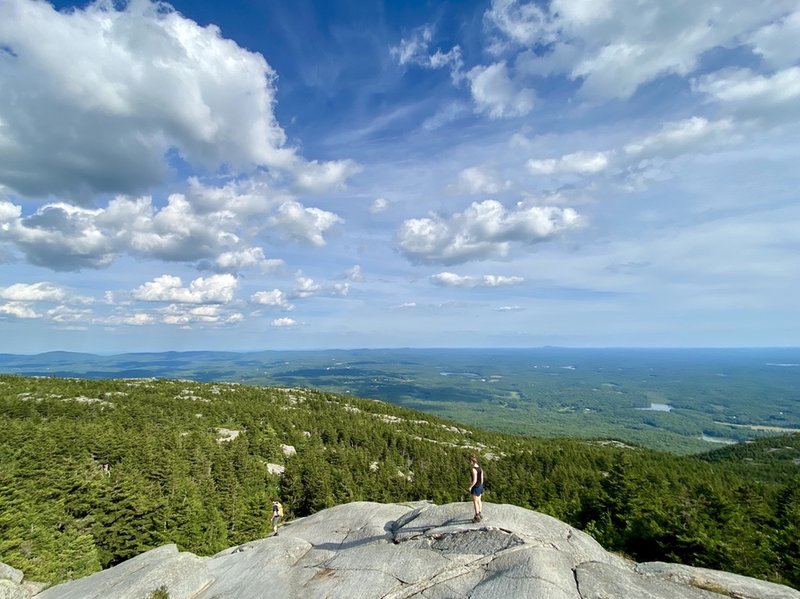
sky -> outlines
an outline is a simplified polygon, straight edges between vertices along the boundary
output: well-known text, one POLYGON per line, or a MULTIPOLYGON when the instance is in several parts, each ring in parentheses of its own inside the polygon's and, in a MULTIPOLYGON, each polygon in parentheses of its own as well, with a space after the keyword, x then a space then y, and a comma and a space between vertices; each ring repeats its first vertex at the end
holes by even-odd
POLYGON ((800 2, 735 0, 501 0, 434 2, 391 0, 214 0, 61 2, 0 0, 0 353, 31 353, 58 350, 110 353, 150 351, 443 347, 713 347, 800 346, 800 2))

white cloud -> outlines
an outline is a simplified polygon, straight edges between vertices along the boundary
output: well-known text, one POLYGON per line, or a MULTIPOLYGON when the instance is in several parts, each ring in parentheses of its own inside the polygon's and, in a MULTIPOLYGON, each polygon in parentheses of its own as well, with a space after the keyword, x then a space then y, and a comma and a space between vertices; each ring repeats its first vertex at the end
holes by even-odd
POLYGON ((298 322, 294 319, 285 317, 283 318, 279 318, 271 321, 271 326, 278 328, 289 328, 297 326, 298 322))
POLYGON ((456 264, 474 260, 494 259, 507 257, 513 244, 524 246, 547 240, 565 231, 581 227, 582 219, 574 209, 549 206, 536 206, 520 202, 509 211, 497 200, 488 200, 483 202, 475 202, 462 213, 457 213, 447 220, 437 216, 426 218, 406 220, 401 227, 398 236, 400 250, 411 261, 417 263, 431 263, 456 264))
POLYGON ((160 316, 161 320, 164 324, 188 327, 194 324, 208 325, 229 324, 234 324, 243 320, 243 315, 237 312, 227 312, 221 305, 209 305, 195 306, 177 305, 173 304, 160 311, 160 316))
POLYGON ((433 37, 433 29, 429 24, 413 31, 409 38, 402 38, 398 46, 390 48, 390 53, 398 62, 402 66, 410 64, 417 64, 428 51, 428 46, 433 37))
POLYGON ((283 147, 287 138, 274 116, 276 74, 261 56, 223 38, 215 25, 203 27, 163 4, 143 0, 125 3, 120 11, 114 3, 99 1, 84 7, 58 13, 49 3, 26 0, 4 0, 0 36, 6 49, 0 76, 0 119, 3 123, 0 181, 26 195, 67 194, 79 199, 84 193, 132 193, 159 182, 166 172, 165 151, 174 146, 187 160, 213 166, 224 164, 239 166, 257 165, 285 168, 296 160, 294 150, 283 147))
POLYGON ((478 112, 486 113, 490 118, 495 119, 527 115, 533 109, 535 101, 535 92, 531 89, 519 87, 517 83, 511 79, 505 62, 500 62, 487 66, 477 66, 470 70, 467 74, 473 99, 478 112))
POLYGON ((14 204, 6 200, 0 200, 0 232, 8 230, 9 223, 16 221, 20 217, 22 212, 21 207, 14 204))
POLYGON ((41 301, 52 302, 60 302, 65 298, 66 294, 63 288, 47 282, 37 282, 39 283, 27 284, 19 283, 11 285, 7 287, 0 287, 0 299, 25 302, 37 302, 41 301))
POLYGON ((280 259, 266 259, 262 248, 254 247, 228 252, 224 252, 218 256, 215 261, 215 266, 218 271, 229 272, 237 272, 247 268, 257 268, 264 272, 278 268, 284 265, 284 261, 280 259))
POLYGON ((453 82, 458 83, 462 77, 463 58, 460 47, 456 45, 446 52, 438 49, 431 54, 430 47, 434 34, 433 26, 425 25, 414 30, 408 38, 402 38, 398 46, 390 47, 390 55, 402 66, 413 65, 428 69, 434 69, 449 68, 453 82))
POLYGON ((10 302, 6 304, 0 304, 0 315, 3 314, 9 315, 21 319, 33 319, 40 318, 40 315, 35 312, 28 304, 19 302, 10 302))
POLYGON ((519 56, 516 64, 520 74, 537 75, 563 74, 581 83, 583 94, 596 99, 628 98, 643 84, 668 74, 689 75, 694 71, 701 55, 715 48, 738 46, 744 37, 776 19, 783 18, 792 6, 792 2, 779 0, 762 6, 757 10, 748 10, 749 5, 728 9, 716 2, 697 3, 690 6, 683 2, 662 2, 658 0, 553 0, 546 10, 536 3, 517 0, 494 0, 486 15, 486 23, 510 42, 530 50, 519 56))
POLYGON ((469 104, 461 101, 452 101, 438 107, 436 112, 431 116, 425 119, 422 124, 422 128, 427 131, 433 131, 445 126, 471 113, 469 104))
POLYGON ((452 189, 456 191, 471 194, 496 194, 507 189, 511 186, 511 182, 502 180, 491 169, 479 167, 470 167, 463 170, 459 173, 458 180, 452 189))
POLYGON ((8 221, 0 229, 0 240, 8 241, 24 253, 29 262, 56 270, 78 270, 82 268, 101 268, 110 264, 116 256, 113 239, 108 238, 95 220, 102 211, 85 209, 59 202, 40 207, 34 214, 8 221))
POLYGON ((718 72, 700 78, 693 83, 693 89, 726 106, 745 115, 760 117, 770 120, 795 120, 800 117, 800 67, 796 66, 779 71, 767 76, 756 73, 748 69, 731 69, 718 72))
POLYGON ((323 234, 333 226, 344 222, 342 218, 333 213, 317 208, 306 207, 294 200, 287 200, 280 205, 274 215, 268 219, 268 226, 277 232, 280 236, 297 240, 306 241, 316 246, 324 246, 326 242, 323 234))
POLYGON ((96 319, 96 323, 111 327, 120 325, 133 326, 144 326, 157 324, 158 320, 153 315, 143 312, 136 312, 132 313, 126 313, 114 314, 109 316, 96 319))
POLYGON ((343 277, 348 280, 354 282, 360 282, 364 280, 362 270, 360 265, 355 265, 344 272, 343 277))
POLYGON ((47 317, 54 322, 59 323, 67 323, 86 322, 90 321, 92 315, 92 311, 88 309, 79 309, 68 306, 58 306, 47 311, 47 317))
POLYGON ((348 295, 350 290, 350 283, 334 283, 331 292, 334 295, 343 297, 348 295))
POLYGON ((199 266, 220 271, 257 267, 264 271, 281 266, 283 260, 265 258, 262 249, 251 245, 263 233, 274 231, 281 237, 307 242, 317 246, 325 245, 324 233, 343 219, 333 213, 306 206, 258 181, 231 183, 221 187, 206 187, 196 179, 190 179, 187 192, 170 194, 164 207, 157 208, 149 196, 134 198, 119 196, 112 199, 105 208, 87 209, 60 202, 41 205, 33 215, 22 217, 21 207, 0 200, 0 240, 19 250, 29 262, 56 270, 72 270, 107 267, 119 256, 126 253, 145 258, 169 261, 196 262, 199 266))
POLYGON ((507 306, 501 306, 495 309, 495 311, 500 312, 516 312, 526 310, 522 307, 517 305, 509 305, 507 306))
POLYGON ((288 296, 282 291, 278 289, 274 289, 271 291, 261 291, 257 292, 251 296, 250 301, 256 304, 279 308, 280 309, 286 311, 292 311, 296 307, 288 300, 288 296))
POLYGON ((182 281, 178 276, 163 275, 136 288, 133 292, 133 297, 141 301, 160 302, 177 302, 190 304, 211 303, 229 303, 232 299, 238 283, 236 278, 229 274, 217 274, 205 278, 201 277, 194 280, 187 287, 183 287, 182 281))
POLYGON ((321 291, 322 287, 311 278, 303 276, 302 274, 298 273, 296 277, 296 285, 293 293, 294 297, 301 298, 307 298, 317 294, 321 291))
POLYGON ((747 38, 748 43, 752 46, 755 52, 763 57, 766 63, 772 67, 780 69, 789 67, 797 63, 800 58, 800 46, 797 42, 800 37, 800 9, 782 19, 761 28, 747 38))
MULTIPOLYGON (((555 29, 548 13, 536 3, 527 3, 516 0, 493 0, 491 6, 485 13, 484 18, 487 23, 495 27, 512 42, 524 46, 530 46, 534 44, 540 44, 544 45, 555 41, 557 32, 555 29)), ((596 4, 602 4, 599 0, 596 4)), ((501 48, 495 48, 497 52, 501 48)))
POLYGON ((716 148, 741 140, 740 136, 736 132, 733 121, 729 119, 722 119, 715 121, 710 121, 702 117, 693 117, 683 120, 664 124, 658 132, 629 143, 624 146, 625 153, 636 158, 658 157, 663 158, 670 158, 689 152, 698 151, 705 148, 716 148))
POLYGON ((394 310, 408 310, 415 309, 417 306, 416 302, 406 302, 400 304, 393 307, 394 310))
POLYGON ((387 210, 389 203, 386 199, 381 197, 374 200, 370 206, 369 211, 373 214, 378 214, 387 210))
POLYGON ((527 167, 532 173, 537 174, 572 173, 589 174, 594 174, 603 171, 609 166, 610 160, 610 152, 586 152, 582 151, 564 155, 557 159, 552 159, 536 160, 532 159, 527 162, 527 167))
POLYGON ((432 276, 431 279, 434 284, 446 287, 464 287, 468 288, 481 287, 499 287, 519 284, 524 282, 524 278, 516 276, 484 275, 480 277, 468 276, 462 276, 449 272, 443 272, 432 276))
POLYGON ((299 189, 306 192, 319 193, 331 189, 342 187, 346 179, 362 171, 362 167, 352 160, 340 160, 321 163, 317 161, 305 162, 298 162, 293 169, 299 189))

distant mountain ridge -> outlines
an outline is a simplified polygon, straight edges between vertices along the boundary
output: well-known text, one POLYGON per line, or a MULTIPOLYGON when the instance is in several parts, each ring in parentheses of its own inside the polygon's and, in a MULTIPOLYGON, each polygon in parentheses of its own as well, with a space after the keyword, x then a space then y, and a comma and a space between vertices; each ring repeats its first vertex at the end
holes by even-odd
POLYGON ((406 349, 222 352, 210 351, 128 353, 106 356, 83 353, 55 352, 30 356, 0 355, 0 372, 39 376, 102 378, 178 378, 204 382, 219 381, 269 386, 308 387, 363 397, 370 397, 492 430, 539 436, 611 437, 677 453, 701 453, 720 444, 739 442, 783 432, 800 431, 800 367, 774 366, 778 364, 800 364, 800 350, 790 348, 721 350, 532 348, 528 349, 406 349))

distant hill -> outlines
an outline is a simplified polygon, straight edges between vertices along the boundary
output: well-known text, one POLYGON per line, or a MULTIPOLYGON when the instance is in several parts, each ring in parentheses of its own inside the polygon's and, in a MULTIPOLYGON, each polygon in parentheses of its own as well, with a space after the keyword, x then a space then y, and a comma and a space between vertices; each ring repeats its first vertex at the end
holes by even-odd
MULTIPOLYGON (((467 500, 467 454, 476 453, 487 473, 487 502, 513 505, 546 513, 585 531, 610 550, 620 551, 639 561, 672 561, 744 574, 800 587, 800 468, 755 468, 734 454, 722 452, 701 457, 672 455, 613 440, 542 439, 490 432, 382 402, 308 389, 260 387, 236 384, 149 379, 94 379, 1 376, 0 384, 0 561, 22 570, 29 579, 57 582, 85 575, 122 562, 149 549, 170 543, 203 556, 266 535, 271 497, 280 497, 290 518, 306 516, 332 506, 355 501, 398 502, 426 500, 441 504, 467 500)), ((795 437, 771 439, 775 447, 794 444, 795 437)))
POLYGON ((101 379, 149 377, 244 383, 253 385, 315 388, 335 393, 374 398, 498 432, 551 437, 618 438, 626 442, 680 454, 701 453, 720 446, 800 430, 800 349, 599 349, 535 348, 527 349, 373 349, 306 351, 221 352, 207 351, 121 354, 110 356, 63 352, 26 356, 0 355, 0 373, 101 379))

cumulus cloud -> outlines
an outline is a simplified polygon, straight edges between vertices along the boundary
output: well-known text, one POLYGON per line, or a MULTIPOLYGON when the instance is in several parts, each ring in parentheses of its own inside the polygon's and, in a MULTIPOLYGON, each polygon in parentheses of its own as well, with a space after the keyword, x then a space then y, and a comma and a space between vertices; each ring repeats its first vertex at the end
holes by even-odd
POLYGON ((261 291, 257 292, 251 296, 250 301, 256 304, 278 308, 285 311, 292 311, 295 307, 289 300, 287 295, 282 291, 278 289, 274 289, 270 291, 261 291))
POLYGON ((29 304, 22 302, 10 302, 6 304, 0 304, 0 315, 6 315, 21 319, 33 319, 40 318, 40 316, 29 304))
POLYGON ((517 82, 511 79, 508 68, 505 62, 500 62, 487 66, 477 66, 470 70, 467 74, 473 99, 475 103, 477 111, 487 114, 490 118, 495 119, 527 115, 533 109, 535 101, 535 93, 532 89, 520 87, 517 82))
POLYGON ((61 305, 47 311, 46 316, 54 322, 61 324, 78 323, 90 321, 92 314, 91 310, 83 308, 83 309, 61 305))
POLYGON ((10 223, 16 220, 20 217, 22 212, 21 207, 14 204, 4 199, 0 199, 0 232, 8 230, 10 223))
POLYGON ((778 21, 765 26, 759 29, 747 38, 747 42, 753 47, 754 52, 762 56, 765 61, 769 66, 779 69, 790 67, 800 61, 800 46, 797 42, 800 37, 800 10, 796 10, 778 21))
MULTIPOLYGON (((728 11, 722 16, 720 5, 712 2, 692 5, 690 11, 685 4, 646 0, 616 0, 592 1, 554 0, 545 8, 532 1, 514 0, 494 0, 485 14, 485 22, 489 31, 499 37, 494 46, 497 51, 524 50, 516 62, 520 74, 535 75, 562 74, 580 83, 582 92, 589 97, 600 99, 629 97, 643 84, 670 73, 685 76, 694 71, 702 54, 714 48, 735 46, 741 43, 741 38, 788 14, 791 2, 773 2, 757 11, 744 10, 728 11)), ((767 52, 766 46, 758 46, 758 40, 754 38, 750 42, 767 52)), ((793 21, 783 26, 792 29, 793 21)))
POLYGON ((191 281, 188 287, 184 287, 180 277, 168 275, 163 275, 149 282, 145 283, 133 291, 133 297, 138 300, 152 302, 176 302, 188 304, 222 304, 231 302, 238 283, 236 278, 229 274, 217 274, 205 278, 201 277, 191 281))
POLYGON ((13 216, 10 209, 4 210, 7 219, 0 229, 0 241, 9 242, 24 254, 30 263, 56 270, 78 270, 82 268, 102 268, 111 263, 116 256, 114 240, 106 236, 96 220, 102 211, 82 208, 65 203, 59 202, 42 206, 33 214, 27 217, 13 216))
POLYGON ((243 314, 236 312, 228 312, 222 306, 218 305, 189 306, 172 304, 159 312, 160 321, 165 324, 185 327, 189 327, 193 324, 209 325, 234 324, 243 320, 243 314))
POLYGON ((65 299, 66 293, 64 289, 49 282, 39 282, 31 284, 18 283, 5 287, 0 287, 0 299, 22 302, 59 302, 65 299))
POLYGON ((285 317, 283 318, 279 318, 271 321, 271 326, 278 328, 289 328, 294 327, 298 324, 296 320, 292 318, 285 317))
POLYGON ((504 190, 508 189, 511 185, 510 181, 504 181, 495 173, 490 169, 479 167, 470 167, 463 170, 459 173, 457 183, 451 188, 455 191, 471 194, 496 194, 504 190))
POLYGON ((741 140, 736 131, 733 121, 729 119, 723 119, 712 121, 702 117, 693 117, 683 120, 664 124, 659 131, 629 143, 624 146, 625 153, 633 157, 642 158, 654 157, 669 158, 682 154, 707 148, 715 148, 741 140))
POLYGON ((143 312, 136 312, 132 313, 119 313, 95 319, 95 323, 110 327, 122 325, 131 326, 141 326, 158 324, 159 320, 154 315, 143 312))
POLYGON ((377 214, 386 211, 389 205, 389 203, 386 199, 381 197, 374 200, 370 206, 369 211, 373 214, 377 214))
POLYGON ((532 159, 527 162, 527 167, 532 173, 537 174, 572 173, 587 174, 594 174, 603 171, 609 166, 610 160, 610 152, 586 152, 582 151, 565 155, 557 159, 552 159, 536 160, 532 159))
POLYGON ((401 39, 399 44, 390 48, 390 55, 402 66, 413 65, 428 69, 434 69, 449 68, 453 82, 458 83, 462 77, 463 60, 460 47, 456 45, 446 52, 438 49, 431 54, 430 48, 434 34, 433 26, 425 25, 414 30, 409 37, 401 39))
POLYGON ((296 183, 301 191, 318 193, 335 188, 340 188, 348 178, 362 171, 362 167, 354 161, 348 160, 321 162, 316 161, 306 162, 300 162, 293 169, 296 179, 296 183))
POLYGON ((90 209, 59 202, 42 205, 31 215, 24 217, 20 206, 0 200, 0 241, 21 252, 29 262, 56 270, 75 270, 106 267, 122 254, 167 261, 196 262, 200 267, 221 271, 238 271, 248 268, 257 268, 264 271, 281 266, 283 262, 277 259, 266 260, 262 249, 250 244, 261 235, 274 234, 279 237, 320 246, 325 244, 325 232, 343 219, 332 213, 305 205, 258 181, 235 182, 219 187, 208 187, 191 178, 187 192, 171 194, 163 207, 157 207, 150 196, 137 197, 117 196, 104 208, 90 209))
MULTIPOLYGON (((494 27, 511 43, 526 47, 536 44, 545 45, 554 42, 557 38, 557 30, 548 12, 537 4, 532 2, 526 3, 515 0, 494 0, 484 15, 484 20, 490 28, 494 27)), ((504 45, 501 40, 496 40, 494 48, 495 52, 501 51, 504 45)), ((601 4, 599 1, 593 4, 601 4)))
POLYGON ((263 271, 269 271, 280 267, 284 265, 284 261, 280 259, 266 259, 262 248, 255 247, 251 247, 235 251, 224 252, 217 256, 215 260, 215 270, 223 272, 237 272, 249 268, 257 268, 263 271))
POLYGON ((296 275, 295 288, 292 296, 299 298, 307 298, 317 294, 322 290, 322 286, 317 283, 311 278, 303 276, 300 272, 296 275))
POLYGON ((795 66, 778 71, 771 75, 762 75, 747 69, 730 69, 704 76, 693 82, 693 90, 706 95, 708 99, 713 100, 747 116, 759 117, 769 120, 795 119, 800 117, 800 67, 795 66))
POLYGON ((338 215, 318 208, 306 207, 294 200, 287 200, 280 205, 275 214, 268 219, 268 226, 283 237, 308 242, 316 246, 324 246, 326 242, 323 234, 333 226, 345 222, 338 215))
POLYGON ((575 209, 532 205, 520 202, 510 210, 495 200, 472 203, 463 213, 457 213, 446 219, 436 215, 426 218, 405 220, 398 233, 398 244, 401 251, 411 262, 424 263, 456 264, 474 260, 484 260, 508 257, 512 244, 526 246, 549 239, 565 231, 582 226, 582 219, 575 209))
POLYGON ((409 310, 414 309, 418 306, 416 302, 405 302, 392 307, 393 310, 409 310))
POLYGON ((355 265, 343 273, 343 278, 355 282, 360 282, 364 280, 362 270, 360 265, 355 265))
POLYGON ((468 288, 479 287, 499 287, 519 284, 524 282, 524 278, 516 276, 484 275, 480 277, 468 276, 462 276, 449 272, 443 272, 432 276, 431 279, 434 284, 445 287, 464 287, 468 288))
POLYGON ((159 182, 165 173, 164 153, 173 146, 188 160, 212 166, 222 164, 285 167, 296 159, 294 150, 283 148, 286 138, 274 115, 276 74, 260 54, 253 53, 222 37, 216 25, 202 27, 161 2, 139 1, 120 5, 98 0, 82 9, 59 12, 45 2, 10 0, 4 3, 0 35, 7 50, 0 73, 0 118, 4 125, 0 181, 27 195, 67 194, 135 192, 159 182))
POLYGON ((274 114, 277 75, 262 56, 224 38, 216 25, 200 26, 161 1, 145 0, 119 3, 97 0, 84 7, 57 12, 47 1, 7 0, 3 4, 0 32, 2 59, 0 68, 0 155, 0 182, 30 198, 56 196, 86 206, 99 194, 139 194, 161 183, 170 171, 168 155, 175 153, 194 167, 247 173, 265 167, 294 179, 299 190, 316 192, 337 187, 362 168, 351 160, 307 161, 286 144, 286 136, 274 114))

